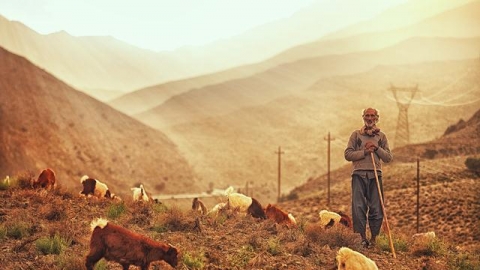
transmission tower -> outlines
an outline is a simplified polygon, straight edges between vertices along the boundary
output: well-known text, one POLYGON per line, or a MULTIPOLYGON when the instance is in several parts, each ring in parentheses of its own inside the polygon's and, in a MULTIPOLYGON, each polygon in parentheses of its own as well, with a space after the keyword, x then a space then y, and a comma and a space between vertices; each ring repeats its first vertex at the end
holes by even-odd
POLYGON ((413 98, 418 90, 418 84, 414 87, 406 87, 402 88, 400 87, 396 87, 391 84, 390 88, 397 103, 399 111, 397 123, 396 133, 395 140, 395 147, 399 147, 405 145, 409 143, 409 134, 408 113, 408 109, 410 105, 413 98), (400 92, 405 92, 410 93, 410 96, 401 100, 397 94, 400 92))

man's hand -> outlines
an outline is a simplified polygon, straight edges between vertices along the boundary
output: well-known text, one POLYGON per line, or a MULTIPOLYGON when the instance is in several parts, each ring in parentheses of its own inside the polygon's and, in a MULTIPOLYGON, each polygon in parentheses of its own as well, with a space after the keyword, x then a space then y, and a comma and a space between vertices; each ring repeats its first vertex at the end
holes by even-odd
POLYGON ((367 155, 371 153, 372 153, 377 150, 378 146, 377 146, 372 142, 367 142, 365 145, 365 147, 364 154, 367 155))

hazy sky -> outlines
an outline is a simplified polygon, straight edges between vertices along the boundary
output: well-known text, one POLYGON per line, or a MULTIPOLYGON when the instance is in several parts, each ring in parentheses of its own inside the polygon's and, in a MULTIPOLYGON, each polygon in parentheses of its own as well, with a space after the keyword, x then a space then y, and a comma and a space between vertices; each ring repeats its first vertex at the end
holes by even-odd
MULTIPOLYGON (((256 26, 287 17, 315 2, 341 1, 339 0, 130 0, 0 0, 0 14, 10 20, 20 21, 30 28, 42 34, 47 34, 63 30, 74 36, 111 36, 139 47, 157 51, 164 50, 171 50, 186 45, 203 45, 219 39, 234 36, 256 26)), ((403 0, 384 0, 383 3, 397 4, 403 0)))

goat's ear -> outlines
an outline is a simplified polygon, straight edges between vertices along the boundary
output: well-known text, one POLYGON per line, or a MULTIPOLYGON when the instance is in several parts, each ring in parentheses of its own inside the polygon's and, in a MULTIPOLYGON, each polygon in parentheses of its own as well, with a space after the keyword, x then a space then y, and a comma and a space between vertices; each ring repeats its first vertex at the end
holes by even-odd
POLYGON ((168 247, 169 245, 169 249, 167 250, 167 254, 175 254, 177 253, 177 249, 173 246, 169 244, 168 247))

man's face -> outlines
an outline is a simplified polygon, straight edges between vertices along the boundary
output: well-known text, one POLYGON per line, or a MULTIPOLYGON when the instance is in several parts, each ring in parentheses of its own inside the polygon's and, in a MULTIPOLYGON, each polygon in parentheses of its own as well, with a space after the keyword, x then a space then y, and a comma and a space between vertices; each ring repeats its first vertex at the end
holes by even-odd
POLYGON ((365 110, 363 117, 364 122, 365 126, 370 127, 372 127, 377 123, 378 119, 376 110, 374 109, 368 108, 370 109, 365 110))

